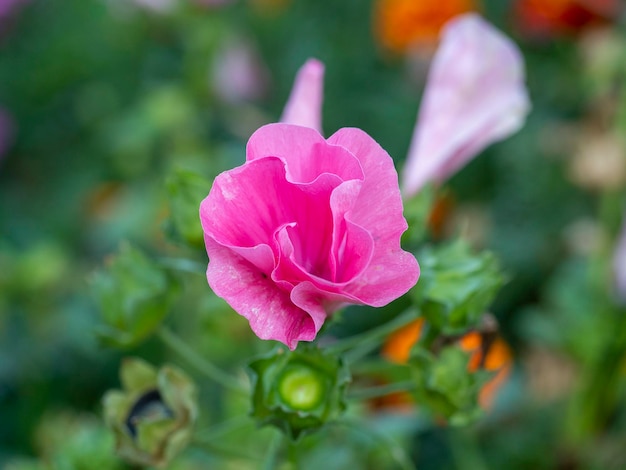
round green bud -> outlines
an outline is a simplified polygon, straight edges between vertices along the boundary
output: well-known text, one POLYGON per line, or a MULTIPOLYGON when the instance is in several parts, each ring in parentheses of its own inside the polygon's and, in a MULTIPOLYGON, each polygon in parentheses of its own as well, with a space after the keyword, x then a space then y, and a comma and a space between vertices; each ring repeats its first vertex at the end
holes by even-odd
POLYGON ((348 369, 339 357, 327 355, 316 347, 302 347, 295 351, 276 350, 252 361, 249 366, 252 383, 252 416, 258 420, 260 424, 269 424, 278 427, 294 440, 319 429, 342 414, 345 409, 345 391, 350 378, 348 369))
POLYGON ((291 408, 297 410, 308 411, 313 409, 320 405, 325 398, 327 386, 327 380, 316 371, 305 364, 290 364, 282 373, 279 379, 278 391, 282 400, 291 408))

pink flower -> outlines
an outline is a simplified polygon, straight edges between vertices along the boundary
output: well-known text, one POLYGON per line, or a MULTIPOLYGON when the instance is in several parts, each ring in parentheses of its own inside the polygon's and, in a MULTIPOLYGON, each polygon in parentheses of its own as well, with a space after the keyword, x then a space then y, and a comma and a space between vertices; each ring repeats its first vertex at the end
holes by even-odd
POLYGON ((505 138, 518 130, 523 124, 530 107, 524 80, 523 60, 515 44, 474 13, 460 16, 448 23, 444 29, 440 45, 433 60, 403 174, 403 191, 408 198, 430 181, 441 182, 457 171, 473 157, 491 143, 505 138))
POLYGON ((380 307, 404 294, 418 281, 419 267, 414 256, 400 248, 400 236, 407 228, 395 169, 391 157, 368 135, 359 129, 343 128, 326 140, 316 129, 320 124, 322 65, 316 61, 308 61, 300 72, 283 118, 288 123, 270 124, 258 129, 248 141, 245 164, 218 175, 209 194, 199 207, 209 261, 206 278, 215 293, 226 300, 234 310, 249 320, 252 329, 259 338, 277 340, 294 349, 299 341, 312 341, 329 315, 345 304, 362 304, 380 307))
POLYGON ((622 303, 626 304, 626 214, 625 216, 624 223, 622 229, 613 258, 613 264, 616 289, 618 297, 622 303))

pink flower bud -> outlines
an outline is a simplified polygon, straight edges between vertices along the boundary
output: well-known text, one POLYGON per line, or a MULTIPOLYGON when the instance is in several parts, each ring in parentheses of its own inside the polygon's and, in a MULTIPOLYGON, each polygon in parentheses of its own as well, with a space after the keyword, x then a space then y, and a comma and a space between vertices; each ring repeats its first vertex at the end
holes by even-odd
POLYGON ((409 197, 415 194, 422 186, 431 181, 440 182, 448 178, 491 143, 505 138, 518 130, 522 125, 530 108, 524 81, 523 61, 518 48, 506 37, 475 14, 467 14, 458 17, 447 24, 444 30, 440 45, 432 62, 427 83, 403 174, 403 192, 409 197))

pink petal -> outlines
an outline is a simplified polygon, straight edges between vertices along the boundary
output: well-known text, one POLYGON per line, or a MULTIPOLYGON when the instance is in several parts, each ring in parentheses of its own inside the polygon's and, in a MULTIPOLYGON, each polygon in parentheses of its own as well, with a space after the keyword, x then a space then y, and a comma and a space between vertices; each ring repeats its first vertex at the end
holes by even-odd
POLYGON ((207 271, 207 280, 215 294, 225 299, 236 312, 248 319, 252 330, 260 338, 280 341, 293 350, 299 341, 312 341, 324 320, 317 318, 317 322, 306 312, 292 302, 289 293, 278 288, 276 284, 250 263, 227 248, 206 237, 207 252, 210 259, 207 271))
POLYGON ((292 182, 305 183, 311 182, 321 175, 326 173, 336 175, 342 180, 363 179, 363 173, 360 163, 352 154, 341 147, 328 145, 325 139, 315 130, 308 128, 286 124, 269 124, 258 129, 249 139, 246 151, 246 160, 250 161, 270 156, 277 157, 284 161, 287 169, 287 179, 292 182))
POLYGON ((249 163, 216 176, 210 192, 200 206, 200 216, 203 229, 206 234, 222 244, 231 246, 252 247, 262 244, 271 245, 276 228, 286 223, 293 222, 293 212, 298 209, 291 204, 297 202, 298 189, 286 181, 284 164, 276 158, 268 158, 249 163))
MULTIPOLYGON (((333 220, 326 220, 323 224, 320 216, 309 217, 311 225, 308 229, 298 231, 302 223, 283 227, 277 233, 277 243, 281 257, 272 277, 278 283, 286 280, 292 286, 305 281, 310 282, 322 291, 331 294, 341 293, 348 283, 359 276, 368 266, 374 250, 374 242, 369 231, 345 219, 346 213, 352 208, 361 188, 361 182, 354 180, 342 184, 333 190, 329 200, 324 201, 326 206, 330 205, 333 220), (325 244, 321 245, 317 239, 323 239, 325 244)), ((363 303, 357 298, 351 297, 352 303, 363 303)))
POLYGON ((419 275, 419 266, 414 256, 410 253, 403 251, 400 246, 400 237, 407 228, 407 223, 403 216, 403 206, 396 173, 392 159, 369 135, 358 129, 346 128, 340 130, 328 139, 328 143, 342 146, 351 152, 361 163, 365 176, 358 198, 351 210, 346 213, 346 220, 368 231, 374 242, 374 250, 367 269, 356 279, 347 286, 345 292, 359 299, 363 303, 374 306, 382 306, 401 296, 417 283, 419 275))
POLYGON ((341 293, 330 293, 316 287, 313 283, 305 281, 297 285, 292 291, 290 296, 293 303, 308 313, 315 325, 317 333, 330 313, 335 311, 342 306, 351 303, 355 303, 351 297, 341 293))
MULTIPOLYGON (((275 269, 272 273, 272 278, 277 285, 286 290, 290 290, 297 286, 300 282, 312 282, 320 283, 334 287, 334 284, 331 279, 333 275, 333 270, 337 268, 334 263, 319 263, 313 264, 307 261, 306 254, 302 255, 303 245, 298 238, 298 234, 291 230, 294 226, 284 226, 279 229, 276 234, 276 238, 279 254, 279 259, 275 269), (311 268, 307 270, 307 266, 311 268)), ((323 257, 322 260, 328 260, 328 257, 323 257)), ((325 243, 326 247, 328 247, 329 243, 325 243)), ((328 241, 327 235, 325 240, 328 241)))
POLYGON ((365 183, 356 179, 340 184, 331 194, 330 203, 333 216, 333 226, 331 256, 337 265, 334 278, 335 283, 347 283, 360 276, 369 265, 374 254, 374 240, 371 231, 350 221, 350 215, 358 202, 365 183))
POLYGON ((295 246, 293 255, 299 265, 310 274, 330 279, 335 275, 331 273, 328 257, 331 249, 333 217, 330 206, 330 196, 333 190, 342 181, 334 175, 325 174, 308 184, 295 184, 286 180, 284 163, 274 156, 249 162, 242 166, 218 175, 208 196, 201 203, 200 216, 204 233, 221 245, 233 248, 240 255, 269 275, 278 262, 273 256, 270 260, 268 249, 259 246, 276 247, 276 232, 282 228, 294 233, 295 246))
POLYGON ((324 65, 320 61, 313 59, 309 59, 301 68, 298 73, 289 98, 282 115, 281 122, 312 128, 322 134, 322 123, 321 110, 323 99, 323 89, 324 65))
POLYGON ((523 60, 516 45, 501 33, 475 14, 465 14, 448 23, 444 30, 441 42, 432 63, 417 122, 403 174, 403 190, 406 196, 412 196, 427 182, 445 180, 491 143, 505 138, 518 130, 523 124, 530 107, 524 80, 523 60))
POLYGON ((304 279, 315 277, 332 280, 334 263, 329 262, 328 254, 330 250, 332 229, 332 218, 328 206, 328 200, 326 196, 324 204, 317 205, 308 200, 304 213, 299 214, 298 221, 284 227, 276 234, 281 256, 277 270, 273 275, 277 279, 285 280, 293 284, 304 279), (287 271, 281 273, 281 266, 287 261, 294 266, 287 271), (297 274, 299 272, 303 273, 304 277, 297 274), (288 273, 297 276, 292 278, 288 273))

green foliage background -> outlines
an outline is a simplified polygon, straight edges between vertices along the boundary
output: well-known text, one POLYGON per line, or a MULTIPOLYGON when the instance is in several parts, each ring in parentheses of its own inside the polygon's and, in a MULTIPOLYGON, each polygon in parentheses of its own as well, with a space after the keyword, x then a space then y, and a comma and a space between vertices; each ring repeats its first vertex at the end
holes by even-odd
MULTIPOLYGON (((206 259, 193 211, 218 173, 243 162, 246 137, 259 125, 278 120, 298 68, 311 56, 326 63, 324 129, 327 135, 344 126, 362 127, 391 154, 400 170, 409 144, 424 81, 410 74, 404 59, 386 54, 372 36, 372 2, 295 0, 274 11, 244 0, 216 9, 207 9, 184 2, 171 13, 161 14, 112 0, 32 0, 0 23, 0 104, 14 120, 14 137, 7 154, 0 157, 0 468, 40 468, 34 459, 41 458, 53 468, 125 468, 112 454, 110 436, 99 427, 102 393, 118 386, 117 371, 121 355, 139 355, 154 363, 175 359, 153 338, 122 353, 98 343, 99 311, 89 286, 100 281, 94 273, 126 241, 169 267, 181 257, 198 263, 173 270, 182 286, 179 292, 162 294, 171 307, 167 321, 193 348, 227 368, 241 367, 250 356, 268 349, 249 332, 246 322, 210 293, 202 273, 206 259), (210 83, 220 54, 233 40, 246 40, 258 53, 269 86, 258 98, 229 103, 210 83)), ((588 189, 574 184, 567 172, 575 151, 562 128, 576 134, 591 125, 622 136, 626 132, 624 79, 626 59, 626 27, 617 21, 609 27, 621 49, 606 69, 581 65, 581 37, 567 36, 537 43, 515 35, 509 1, 485 1, 485 16, 518 41, 524 52, 533 110, 523 131, 486 151, 446 184, 459 211, 478 207, 480 236, 474 243, 495 252, 509 277, 492 310, 515 354, 515 369, 495 411, 477 425, 463 430, 386 418, 373 426, 385 435, 400 436, 419 469, 626 468, 626 421, 623 307, 615 301, 609 265, 625 205, 625 187, 588 189), (568 233, 579 221, 589 222, 601 236, 592 250, 573 250, 568 233), (557 392, 542 383, 555 377, 557 392), (562 368, 572 371, 571 377, 557 378, 562 368)), ((388 441, 339 435, 327 447, 310 445, 305 469, 332 460, 338 468, 385 468, 388 441)), ((201 383, 207 391, 200 400, 206 426, 246 408, 239 399, 209 383, 201 383)), ((340 334, 356 333, 380 321, 350 309, 335 330, 340 334)), ((198 454, 191 451, 179 468, 201 468, 198 454)), ((267 431, 260 431, 260 441, 246 443, 251 451, 267 442, 267 431)))

